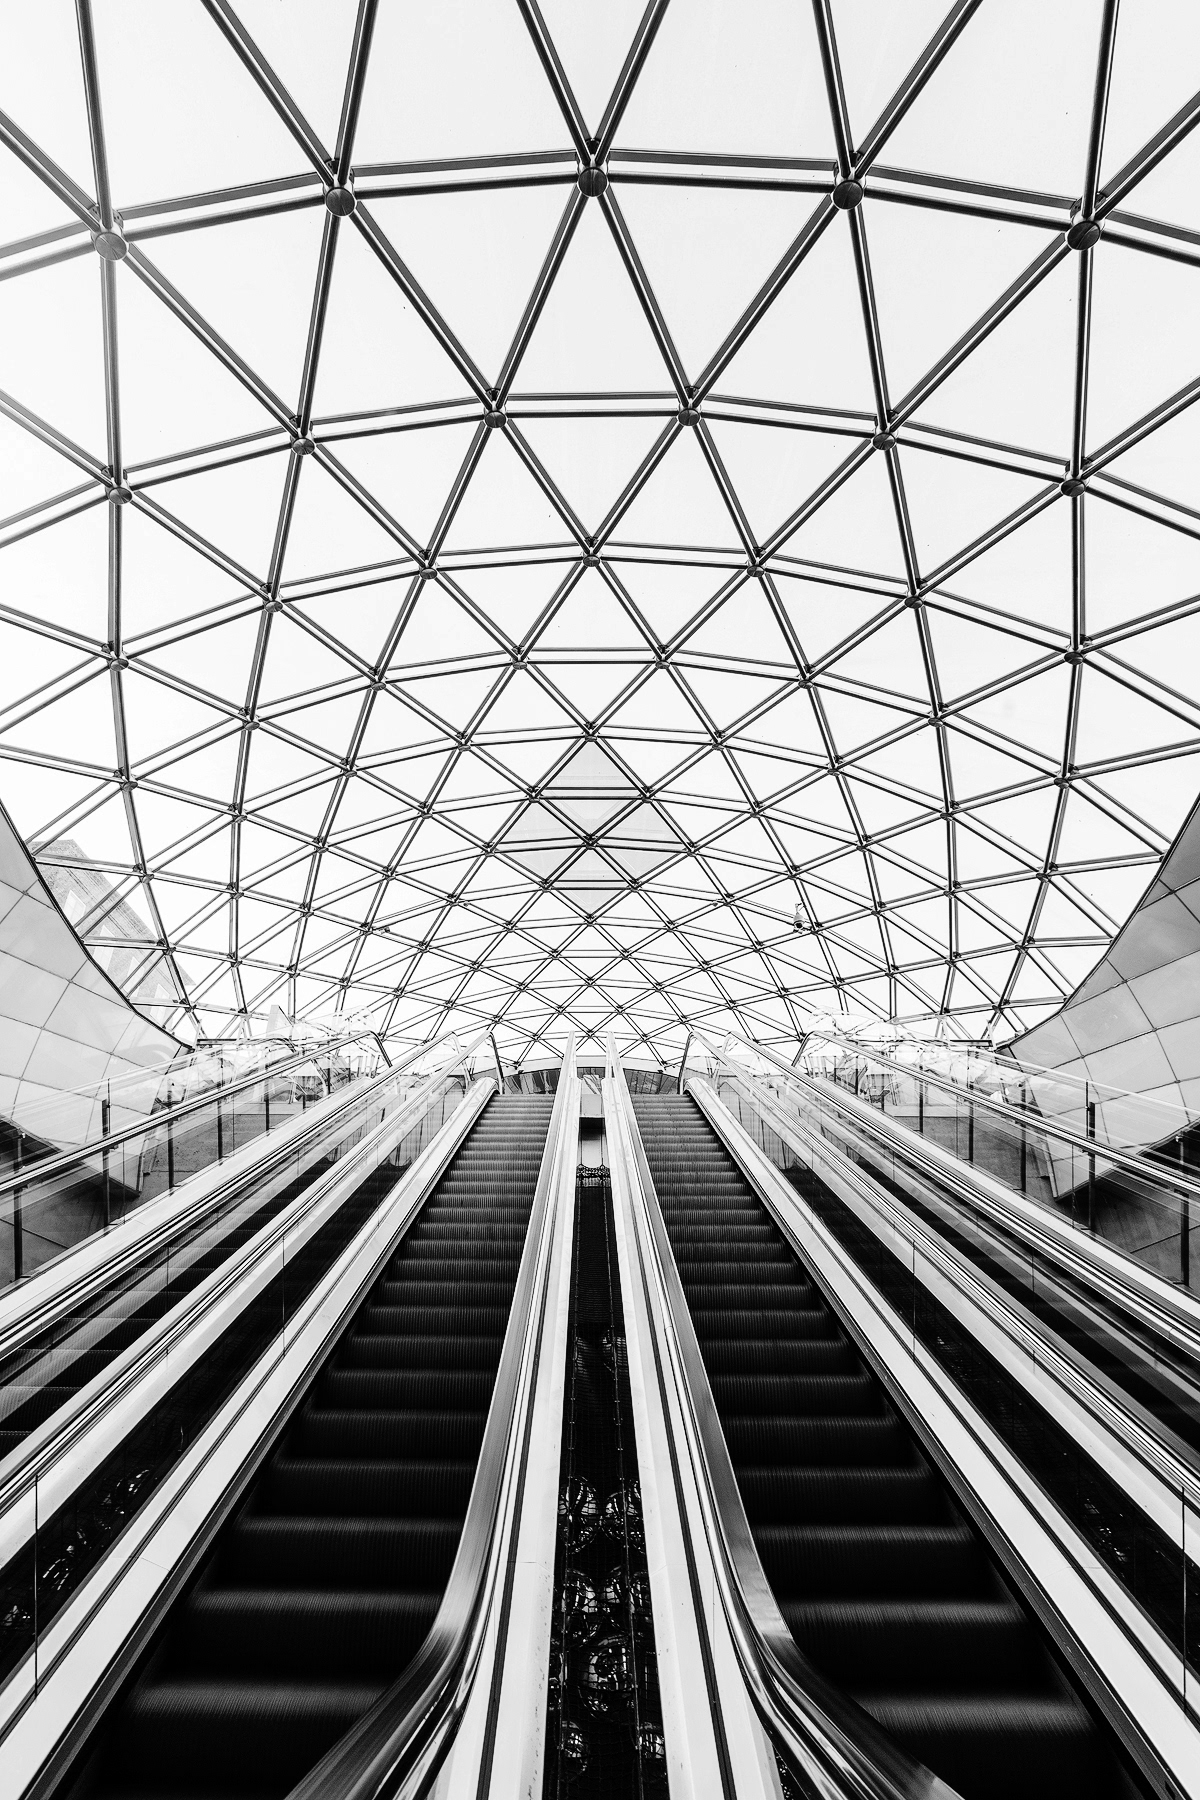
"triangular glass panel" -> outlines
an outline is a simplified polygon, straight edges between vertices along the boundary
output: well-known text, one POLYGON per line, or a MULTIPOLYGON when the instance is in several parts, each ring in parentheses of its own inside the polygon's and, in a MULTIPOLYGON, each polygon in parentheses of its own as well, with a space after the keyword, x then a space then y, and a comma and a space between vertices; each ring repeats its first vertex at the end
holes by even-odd
POLYGON ((81 488, 89 478, 77 465, 44 444, 30 431, 21 427, 7 417, 0 414, 0 513, 11 519, 60 495, 81 488))
POLYGON ((1105 467, 1115 477, 1147 488, 1166 499, 1180 502, 1194 510, 1200 510, 1200 408, 1193 404, 1166 424, 1161 426, 1105 467))
POLYGON ((1119 683, 1106 678, 1093 663, 1084 669, 1075 752, 1078 763, 1102 762, 1179 743, 1195 736, 1195 728, 1174 712, 1168 712, 1119 683))
POLYGON ((834 152, 818 44, 808 9, 713 8, 704 14, 702 25, 692 8, 666 11, 622 124, 620 142, 668 149, 776 156, 832 156, 834 152))
POLYGON ((489 670, 475 670, 463 672, 396 681, 399 690, 456 731, 462 731, 480 710, 496 683, 496 672, 489 670))
POLYGON ((1042 251, 1044 237, 1027 229, 931 208, 897 206, 883 202, 866 207, 872 272, 884 361, 891 398, 898 401, 927 373, 1042 251), (912 303, 919 291, 920 305, 912 303))
MULTIPOLYGON (((536 730, 557 727, 574 728, 568 715, 537 681, 525 672, 518 669, 491 707, 482 724, 487 734, 523 730, 536 730)), ((510 746, 505 746, 500 755, 511 762, 510 746)))
POLYGON ((569 529, 501 431, 491 432, 445 539, 446 551, 570 542, 569 529))
POLYGON ((711 426, 721 458, 759 544, 765 541, 808 500, 857 445, 855 439, 825 431, 778 428, 764 425, 722 421, 711 426))
POLYGON ((698 545, 713 547, 736 547, 740 540, 724 500, 692 430, 682 431, 614 529, 614 536, 621 544, 698 545))
POLYGON ((451 330, 490 383, 497 378, 563 214, 564 194, 562 187, 491 188, 485 191, 418 195, 372 202, 371 213, 451 330))
POLYGON ((632 390, 661 392, 674 401, 667 369, 599 207, 585 208, 517 372, 516 394, 626 392, 632 390))
POLYGON ((608 709, 619 694, 627 688, 638 672, 636 665, 621 663, 568 663, 557 661, 545 665, 544 675, 571 705, 589 722, 594 722, 608 709))
POLYGON ((814 208, 812 195, 714 188, 633 186, 622 190, 621 207, 684 367, 691 379, 697 378, 799 234, 814 208))
POLYGON ((881 626, 830 665, 827 672, 832 676, 914 698, 924 706, 930 705, 929 685, 915 616, 907 610, 881 626))
POLYGON ((323 228, 321 213, 311 208, 158 238, 151 247, 149 258, 289 409, 298 402, 323 228), (263 281, 264 270, 270 270, 270 281, 263 281))
POLYGON ((884 457, 875 453, 790 536, 782 547, 783 555, 840 569, 851 569, 901 580, 905 577, 903 548, 884 457))
POLYGON ((1195 312, 1194 281, 1188 266, 1157 256, 1143 255, 1102 241, 1094 253, 1094 279, 1090 334, 1091 352, 1087 417, 1089 455, 1182 387, 1189 364, 1195 312), (1154 329, 1146 330, 1146 320, 1153 319, 1154 329))
POLYGON ((423 546, 428 544, 468 452, 476 427, 464 423, 436 428, 417 428, 367 434, 355 439, 339 439, 329 446, 346 469, 407 533, 423 546))
POLYGON ((117 265, 119 331, 120 396, 123 448, 127 463, 133 464, 273 429, 278 423, 248 388, 125 266, 117 265))
POLYGON ((284 558, 283 575, 289 586, 315 576, 406 560, 409 553, 401 542, 374 519, 364 506, 311 457, 302 461, 284 558))
POLYGON ((441 661, 490 656, 498 667, 501 653, 496 642, 440 584, 426 581, 406 622, 388 667, 389 678, 402 675, 407 668, 433 664, 441 661))
POLYGON ((875 414, 874 390, 849 227, 837 214, 810 248, 784 288, 720 377, 717 390, 722 394, 751 396, 837 412, 847 424, 860 423, 870 431, 875 414))
POLYGON ((1069 674, 1065 667, 1057 668, 1006 689, 1001 693, 966 710, 964 716, 994 731, 1018 747, 1032 749, 1056 761, 1062 757, 1068 720, 1069 674))
POLYGON ((311 621, 325 633, 337 640, 357 659, 371 668, 375 668, 408 592, 409 582, 404 580, 359 586, 290 603, 286 610, 311 621))
POLYGON ((355 148, 360 162, 387 162, 563 148, 568 136, 530 37, 516 9, 478 9, 468 0, 447 0, 421 19, 419 31, 406 14, 384 7, 375 28, 355 148), (395 103, 400 92, 406 96, 403 108, 395 103))
POLYGON ((1041 660, 1046 653, 1038 643, 988 626, 981 620, 930 606, 926 614, 943 701, 952 701, 1041 660))
POLYGON ((1070 259, 1056 265, 936 388, 913 416, 915 422, 957 430, 1065 460, 1070 454, 1074 389, 1074 360, 1078 310, 1078 259, 1070 259))
POLYGON ((1087 558, 1086 617, 1089 636, 1195 595, 1200 588, 1200 541, 1194 521, 1189 532, 1169 529, 1128 510, 1090 498, 1085 502, 1087 558))
POLYGON ((1063 194, 1078 194, 1082 189, 1102 0, 1084 0, 1070 15, 1055 13, 1050 19, 1036 0, 1013 0, 1001 10, 976 12, 887 143, 887 160, 892 165, 1063 194), (1011 123, 1015 112, 1029 121, 1029 129, 1014 136, 1011 123))
POLYGON ((914 450, 905 445, 900 457, 905 493, 919 566, 925 579, 955 555, 1045 491, 1046 482, 962 459, 914 450))
POLYGON ((640 687, 635 695, 623 705, 609 722, 609 728, 619 730, 623 727, 651 727, 665 732, 678 731, 697 734, 708 730, 666 671, 658 670, 640 687))
POLYGON ((687 651, 723 657, 734 657, 748 662, 776 664, 781 675, 795 674, 795 660, 770 603, 759 582, 751 580, 744 584, 685 641, 687 651))
POLYGON ((258 581, 266 580, 279 519, 286 466, 284 457, 279 455, 221 467, 173 481, 154 497, 164 511, 183 523, 258 581))
POLYGON ((551 479, 558 485, 565 499, 590 534, 595 532, 635 475, 665 426, 662 417, 522 418, 519 429, 551 479))
POLYGON ((895 606, 884 594, 813 580, 782 580, 778 585, 781 602, 798 636, 803 654, 810 665, 820 662, 830 651, 895 606))
MULTIPOLYGON (((685 679, 690 689, 717 730, 725 731, 748 713, 762 707, 780 692, 779 678, 694 668, 687 668, 685 679)), ((743 728, 752 734, 757 733, 763 721, 757 718, 743 728)))
POLYGON ((721 573, 710 568, 652 561, 634 562, 612 558, 612 565, 618 578, 629 594, 654 638, 661 644, 670 643, 725 583, 721 573))
POLYGON ((162 646, 145 657, 146 664, 163 670, 239 708, 246 704, 253 656, 258 637, 257 616, 250 615, 162 646))
POLYGON ((1066 634, 1070 633, 1072 598, 1072 523, 1070 503, 1064 500, 1053 504, 956 572, 946 585, 947 591, 973 599, 1004 616, 1030 620, 1066 634))
POLYGON ((553 618, 537 639, 537 650, 568 648, 617 648, 645 653, 646 639, 598 570, 587 568, 557 610, 553 618))
POLYGON ((0 284, 0 385, 20 403, 103 463, 107 461, 101 293, 98 259, 87 257, 32 271, 0 284), (29 355, 29 345, 53 343, 53 355, 29 355))
POLYGON ((396 280, 356 231, 340 230, 315 387, 315 410, 319 418, 402 407, 431 401, 456 399, 469 394, 468 383, 411 304, 396 280))
POLYGON ((483 567, 454 572, 454 587, 462 589, 502 634, 515 643, 523 642, 563 582, 567 568, 560 562, 551 562, 517 566, 483 567))
POLYGON ((360 679, 352 666, 328 648, 284 611, 272 618, 259 695, 259 704, 266 705, 333 685, 346 685, 360 679))

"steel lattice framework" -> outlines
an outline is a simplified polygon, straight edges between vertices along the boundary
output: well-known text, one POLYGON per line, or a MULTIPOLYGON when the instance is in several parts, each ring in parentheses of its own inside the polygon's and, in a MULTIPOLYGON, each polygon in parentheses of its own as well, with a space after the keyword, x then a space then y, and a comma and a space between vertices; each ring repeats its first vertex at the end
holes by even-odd
POLYGON ((493 1019, 512 1055, 545 1054, 571 1025, 668 1057, 694 1022, 786 1042, 815 1010, 1002 1035, 1055 1007, 1094 962, 1152 874, 1200 782, 1200 392, 1194 324, 1200 291, 1198 28, 1188 9, 1087 0, 1073 6, 688 3, 377 6, 46 1, 8 65, 0 139, 16 239, 0 250, 0 445, 9 515, 0 527, 3 796, 50 877, 75 869, 85 939, 154 1017, 211 1032, 270 1015, 364 1014, 400 1038, 493 1019))

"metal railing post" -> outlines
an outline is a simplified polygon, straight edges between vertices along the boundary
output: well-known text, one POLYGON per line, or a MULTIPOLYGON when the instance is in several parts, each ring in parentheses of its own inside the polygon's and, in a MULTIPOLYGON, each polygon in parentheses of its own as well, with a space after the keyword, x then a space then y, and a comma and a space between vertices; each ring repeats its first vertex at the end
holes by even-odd
POLYGON ((1021 1105, 1022 1119, 1020 1129, 1020 1190, 1023 1196, 1027 1191, 1027 1155, 1028 1151, 1027 1134, 1027 1129, 1024 1116, 1028 1109, 1028 1094, 1027 1085, 1023 1082, 1021 1088, 1021 1105))
MULTIPOLYGON (((1096 1160, 1094 1151, 1088 1151, 1088 1201, 1087 1224, 1089 1231, 1094 1232, 1095 1228, 1095 1164, 1096 1160)), ((1096 1105, 1089 1097, 1086 1101, 1086 1130, 1088 1139, 1094 1141, 1096 1124, 1096 1105)))
MULTIPOLYGON (((23 1279, 23 1188, 19 1184, 13 1191, 13 1231, 14 1282, 23 1279)), ((14 1173, 19 1176, 23 1169, 23 1131, 17 1130, 14 1158, 14 1173)))
POLYGON ((923 1136, 925 1127, 925 1084, 923 1080, 919 1080, 917 1085, 918 1089, 918 1133, 923 1136))
POLYGON ((270 1117, 270 1085, 269 1076, 264 1076, 264 1133, 269 1134, 271 1128, 270 1117))
POLYGON ((168 1192, 173 1191, 175 1184, 175 1166, 173 1120, 174 1097, 168 1097, 166 1110, 167 1114, 166 1127, 167 1154, 168 1192))
POLYGON ((106 1230, 111 1224, 110 1150, 107 1141, 110 1135, 111 1117, 111 1088, 101 1103, 101 1125, 102 1137, 105 1141, 102 1157, 103 1177, 103 1225, 106 1230))
POLYGON ((218 1163, 223 1159, 223 1126, 221 1096, 219 1089, 215 1099, 216 1113, 216 1135, 217 1157, 218 1163))
MULTIPOLYGON (((1190 1198, 1186 1190, 1181 1193, 1180 1230, 1180 1282, 1186 1288, 1190 1288, 1190 1198)), ((1178 1147, 1179 1162, 1182 1166, 1185 1162, 1184 1149, 1184 1138, 1181 1132, 1178 1147)))

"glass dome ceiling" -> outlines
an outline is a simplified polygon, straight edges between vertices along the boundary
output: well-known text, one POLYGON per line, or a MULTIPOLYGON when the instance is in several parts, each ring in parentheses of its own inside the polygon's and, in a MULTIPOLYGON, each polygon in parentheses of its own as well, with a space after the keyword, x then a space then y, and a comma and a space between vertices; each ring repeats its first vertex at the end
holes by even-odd
POLYGON ((1002 1037, 1052 1010, 1094 963, 1146 884, 1200 785, 1200 420, 1195 321, 1200 311, 1200 10, 1188 4, 880 1, 652 0, 651 6, 318 0, 47 0, 10 9, 0 93, 6 243, 0 251, 0 757, 0 793, 52 881, 69 885, 85 940, 145 1009, 177 1030, 227 1031, 241 1018, 364 1016, 401 1039, 494 1022, 508 1055, 548 1055, 573 1023, 590 1043, 612 1024, 626 1049, 677 1056, 689 1022, 784 1043, 817 1011, 1002 1037))

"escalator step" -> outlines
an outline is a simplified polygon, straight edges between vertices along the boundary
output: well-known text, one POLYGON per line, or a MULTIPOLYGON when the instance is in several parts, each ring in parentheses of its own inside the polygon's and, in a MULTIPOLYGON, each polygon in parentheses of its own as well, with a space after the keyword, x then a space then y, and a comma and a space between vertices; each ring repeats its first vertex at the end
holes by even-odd
POLYGON ((217 1569, 233 1586, 268 1581, 282 1586, 324 1583, 337 1587, 396 1587, 419 1570, 424 1581, 446 1580, 461 1534, 461 1520, 452 1518, 346 1516, 274 1515, 239 1519, 222 1547, 217 1569))

